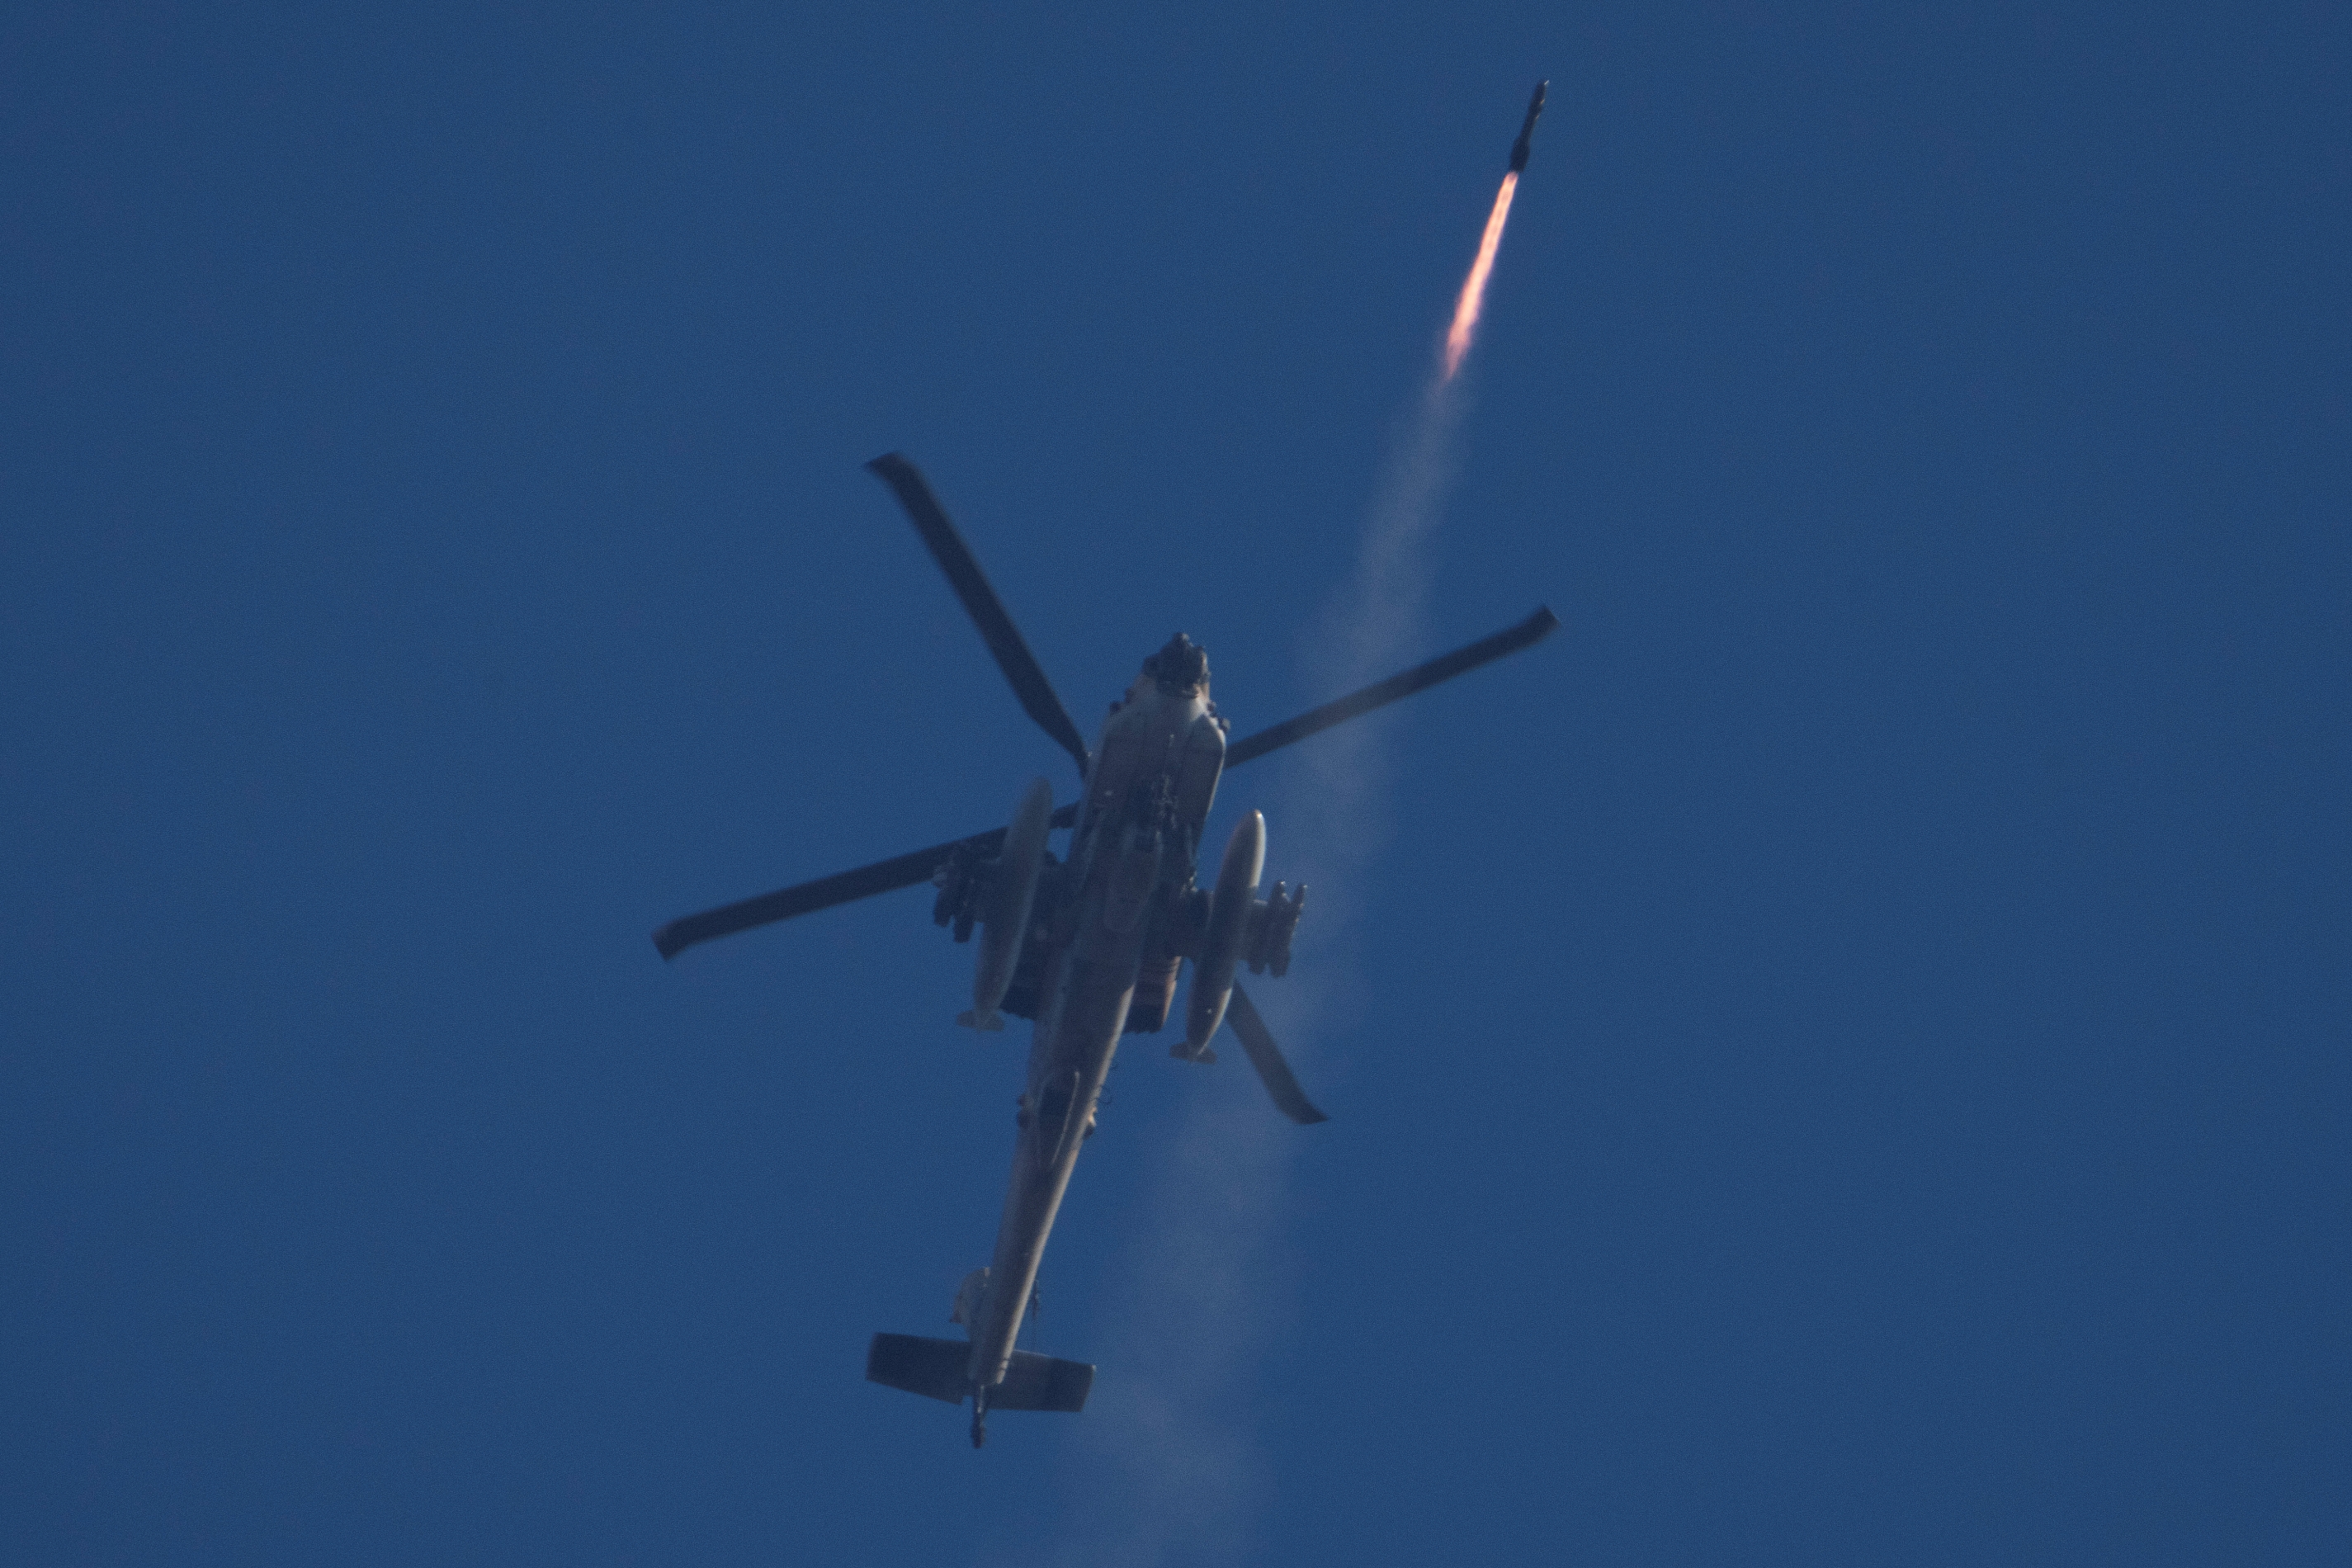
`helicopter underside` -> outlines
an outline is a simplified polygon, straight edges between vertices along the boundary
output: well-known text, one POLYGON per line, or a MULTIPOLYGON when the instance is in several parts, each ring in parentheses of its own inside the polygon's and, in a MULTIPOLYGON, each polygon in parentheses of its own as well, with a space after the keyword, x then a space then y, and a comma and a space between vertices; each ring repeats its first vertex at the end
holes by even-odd
POLYGON ((699 942, 929 881, 940 890, 933 916, 961 942, 986 926, 971 1009, 961 1020, 984 1032, 1002 1028, 999 1012, 1037 1021, 995 1255, 969 1315, 960 1294, 957 1319, 971 1330, 970 1348, 914 1336, 877 1334, 867 1358, 870 1380, 942 1400, 972 1399, 975 1445, 990 1407, 1076 1411, 1083 1406, 1094 1369, 1014 1350, 1013 1338, 1033 1298, 1036 1268, 1122 1036, 1164 1028, 1185 962, 1198 966, 1183 1034, 1171 1054, 1193 1063, 1215 1061, 1208 1039, 1227 1026, 1280 1113, 1303 1125, 1327 1119, 1306 1097, 1234 972, 1285 973, 1306 889, 1255 897, 1265 826, 1254 811, 1234 832, 1213 894, 1194 886, 1195 857, 1221 773, 1530 646, 1559 625, 1546 607, 1518 624, 1231 743, 1209 700, 1207 656, 1181 633, 1150 658, 1089 749, 965 543, 914 466, 894 452, 867 465, 894 491, 1026 712, 1079 767, 1085 796, 1055 809, 1044 780, 1030 786, 1009 825, 684 917, 656 929, 652 941, 665 961, 699 942), (1067 865, 1044 848, 1048 828, 1076 828, 1067 865))

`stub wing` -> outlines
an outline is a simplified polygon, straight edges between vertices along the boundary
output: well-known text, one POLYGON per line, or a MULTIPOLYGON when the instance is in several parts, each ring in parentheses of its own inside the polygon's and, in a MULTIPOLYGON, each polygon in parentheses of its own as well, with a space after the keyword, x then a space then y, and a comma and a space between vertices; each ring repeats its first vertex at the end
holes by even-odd
MULTIPOLYGON (((940 866, 961 853, 982 859, 997 857, 1006 837, 1007 828, 998 827, 874 864, 670 921, 652 933, 656 949, 666 960, 696 943, 876 895, 931 881, 940 866)), ((1077 820, 1078 805, 1073 801, 1055 810, 1048 822, 1052 827, 1068 827, 1077 820)))

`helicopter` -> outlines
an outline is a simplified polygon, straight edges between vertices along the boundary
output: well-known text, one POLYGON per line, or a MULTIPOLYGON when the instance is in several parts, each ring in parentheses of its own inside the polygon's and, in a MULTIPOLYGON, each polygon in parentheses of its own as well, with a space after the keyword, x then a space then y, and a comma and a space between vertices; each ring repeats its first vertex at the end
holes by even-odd
POLYGON ((1181 632, 1147 658, 1089 748, 923 475, 902 454, 888 453, 865 465, 894 492, 1027 713, 1077 764, 1080 795, 1056 806, 1049 781, 1038 777, 1023 789, 1006 826, 670 921, 652 934, 665 961, 702 942, 926 882, 935 889, 932 919, 962 943, 980 931, 971 1005, 958 1022, 981 1032, 1002 1031, 1005 1015, 1034 1020, 1026 1079, 1017 1103, 1015 1148, 992 1261, 961 1280, 950 1321, 965 1325, 967 1341, 878 1332, 868 1346, 867 1379, 958 1405, 971 1400, 971 1442, 981 1447, 991 1410, 1082 1410, 1096 1367, 1016 1348, 1047 1240, 1123 1035, 1158 1033, 1169 1024, 1183 963, 1193 971, 1173 1058, 1200 1065, 1216 1061, 1212 1037, 1229 1028, 1280 1111, 1302 1126, 1328 1120, 1305 1094, 1236 973, 1285 975, 1307 890, 1280 881, 1258 897, 1266 842, 1263 814, 1245 812, 1226 843, 1213 887, 1195 878, 1202 835, 1223 772, 1532 645, 1560 624, 1546 606, 1503 630, 1234 742, 1211 697, 1207 652, 1181 632), (1073 829, 1065 859, 1051 853, 1050 833, 1073 829))

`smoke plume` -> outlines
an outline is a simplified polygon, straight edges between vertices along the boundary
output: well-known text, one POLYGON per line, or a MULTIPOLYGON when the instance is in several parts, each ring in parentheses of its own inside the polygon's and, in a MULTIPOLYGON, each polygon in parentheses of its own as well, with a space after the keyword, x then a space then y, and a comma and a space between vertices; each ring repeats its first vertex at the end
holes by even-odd
MULTIPOLYGON (((1192 1073, 1175 1135, 1154 1152, 1145 1211, 1129 1224, 1134 1249, 1103 1314, 1102 1372, 1082 1428, 1085 1460, 1062 1561, 1133 1568, 1242 1558, 1277 1468, 1255 1437, 1260 1362, 1291 1321, 1293 1166, 1304 1138, 1347 1135, 1344 1108, 1329 1129, 1298 1129, 1274 1112, 1236 1048, 1204 1070, 1145 1066, 1192 1073)), ((1317 735, 1268 782, 1257 773, 1222 791, 1229 817, 1238 792, 1267 812, 1268 873, 1315 886, 1297 965, 1282 982, 1256 982, 1251 994, 1312 1094, 1328 1082, 1321 1047, 1348 1031, 1362 873, 1389 832, 1391 713, 1317 735)), ((1468 353, 1517 181, 1507 174, 1426 384, 1403 419, 1375 491, 1350 576, 1322 614, 1301 659, 1307 691, 1334 696, 1391 673, 1423 649, 1431 537, 1439 520, 1465 394, 1456 377, 1468 353)), ((1222 845, 1202 845, 1209 865, 1222 845)))

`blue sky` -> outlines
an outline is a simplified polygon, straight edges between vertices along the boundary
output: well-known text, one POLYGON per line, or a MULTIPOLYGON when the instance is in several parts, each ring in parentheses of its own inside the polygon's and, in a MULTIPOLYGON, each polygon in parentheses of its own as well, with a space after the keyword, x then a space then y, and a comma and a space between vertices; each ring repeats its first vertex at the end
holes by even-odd
POLYGON ((0 1556, 47 1563, 1363 1562, 2338 1563, 2347 1549, 2347 540, 2346 15, 2336 6, 1187 6, 1180 8, 17 6, 0 21, 0 1556), (1405 664, 1551 605, 1565 629, 1531 653, 1228 779, 1218 813, 1268 812, 1268 875, 1318 879, 1291 978, 1258 990, 1330 1124, 1288 1127, 1234 1061, 1197 1070, 1133 1041, 1046 1263, 1042 1347, 1102 1365, 1085 1416, 1003 1416, 975 1456, 952 1412, 860 1381, 870 1331, 942 1332, 955 1280, 988 1255, 1025 1036, 957 1031, 970 965, 909 892, 657 961, 661 920, 997 823, 1029 776, 1070 786, 864 459, 901 448, 924 466, 1083 726, 1179 626, 1206 645, 1238 732, 1323 700, 1368 534, 1534 79, 1553 81, 1394 647, 1405 664))

